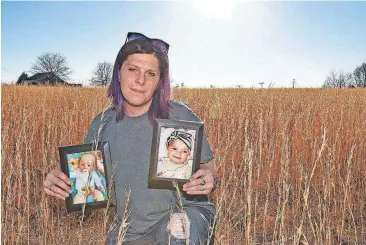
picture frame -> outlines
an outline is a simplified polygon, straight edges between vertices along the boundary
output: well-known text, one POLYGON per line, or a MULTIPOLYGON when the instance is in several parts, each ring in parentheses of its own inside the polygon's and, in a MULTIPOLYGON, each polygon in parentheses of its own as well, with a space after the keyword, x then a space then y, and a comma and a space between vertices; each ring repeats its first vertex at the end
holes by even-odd
POLYGON ((189 182, 190 177, 200 168, 202 141, 204 126, 204 122, 197 122, 180 120, 162 119, 155 119, 153 125, 153 132, 148 183, 148 188, 153 189, 163 189, 176 190, 173 184, 173 180, 176 182, 180 190, 182 190, 185 183, 189 182))
POLYGON ((116 206, 116 202, 114 192, 114 188, 112 170, 112 166, 109 143, 107 140, 102 142, 98 142, 97 147, 93 143, 88 144, 61 146, 58 147, 60 159, 61 169, 72 182, 70 186, 72 190, 72 194, 65 199, 67 212, 75 212, 83 210, 83 205, 85 205, 85 209, 96 209, 116 206))

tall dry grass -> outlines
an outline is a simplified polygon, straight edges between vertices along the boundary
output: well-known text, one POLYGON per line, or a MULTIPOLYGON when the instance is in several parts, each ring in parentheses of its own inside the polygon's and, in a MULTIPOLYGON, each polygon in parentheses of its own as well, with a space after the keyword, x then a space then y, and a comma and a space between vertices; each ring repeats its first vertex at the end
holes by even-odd
MULTIPOLYGON (((215 153, 220 179, 220 186, 212 197, 218 209, 214 244, 366 244, 366 90, 358 89, 329 90, 317 89, 175 89, 173 98, 186 102, 205 123, 205 128, 215 153)), ((45 175, 49 170, 60 167, 57 146, 81 143, 93 117, 108 105, 104 89, 80 88, 3 86, 2 91, 2 189, 1 213, 2 231, 2 244, 103 244, 106 232, 105 226, 99 221, 107 219, 108 226, 115 215, 113 210, 108 211, 106 216, 104 210, 90 212, 81 233, 77 215, 66 213, 64 202, 46 197, 42 191, 42 183, 45 175)))

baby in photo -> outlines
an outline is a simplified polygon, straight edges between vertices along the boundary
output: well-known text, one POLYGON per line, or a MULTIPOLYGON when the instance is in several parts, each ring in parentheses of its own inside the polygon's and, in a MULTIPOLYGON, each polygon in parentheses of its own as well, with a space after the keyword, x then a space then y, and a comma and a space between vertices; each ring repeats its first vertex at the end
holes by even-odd
POLYGON ((75 189, 78 191, 74 198, 73 203, 76 204, 89 202, 88 199, 89 195, 93 201, 103 201, 104 197, 102 192, 105 192, 105 189, 100 178, 94 169, 96 165, 97 160, 95 156, 90 153, 86 153, 81 157, 78 165, 78 169, 74 170, 75 176, 75 189))
POLYGON ((192 144, 192 136, 190 133, 179 131, 173 131, 169 137, 167 138, 166 143, 168 157, 162 157, 158 163, 157 172, 157 176, 162 177, 168 178, 183 179, 188 179, 191 177, 192 169, 192 159, 188 159, 191 154, 192 144))

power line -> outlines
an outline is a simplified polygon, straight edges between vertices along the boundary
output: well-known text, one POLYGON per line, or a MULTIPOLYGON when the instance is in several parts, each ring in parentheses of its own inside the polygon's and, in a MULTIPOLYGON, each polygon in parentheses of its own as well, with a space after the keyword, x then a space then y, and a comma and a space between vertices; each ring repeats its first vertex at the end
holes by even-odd
POLYGON ((7 69, 3 67, 1 67, 1 69, 10 74, 16 77, 18 76, 14 74, 14 73, 7 69))

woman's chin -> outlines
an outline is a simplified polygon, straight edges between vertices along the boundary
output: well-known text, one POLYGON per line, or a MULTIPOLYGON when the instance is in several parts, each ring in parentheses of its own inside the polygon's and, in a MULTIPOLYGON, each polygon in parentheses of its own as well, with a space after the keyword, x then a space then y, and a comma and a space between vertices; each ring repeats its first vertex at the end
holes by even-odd
POLYGON ((150 100, 148 100, 144 98, 132 97, 134 98, 130 98, 126 100, 128 106, 130 106, 136 108, 143 107, 147 104, 148 104, 150 100))

